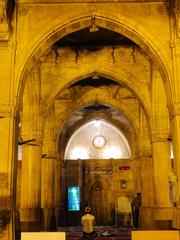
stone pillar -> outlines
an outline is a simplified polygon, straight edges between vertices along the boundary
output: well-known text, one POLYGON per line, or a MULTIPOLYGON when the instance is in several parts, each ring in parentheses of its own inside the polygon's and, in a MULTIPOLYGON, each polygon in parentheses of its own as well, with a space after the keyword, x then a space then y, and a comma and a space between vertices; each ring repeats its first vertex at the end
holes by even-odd
POLYGON ((20 209, 21 231, 40 231, 41 221, 40 217, 41 213, 40 204, 41 191, 40 193, 41 173, 41 166, 42 144, 42 138, 41 125, 42 123, 40 107, 40 97, 38 89, 38 77, 34 68, 28 75, 24 83, 24 87, 21 120, 21 134, 20 139, 22 146, 22 167, 21 190, 20 205, 20 209))
POLYGON ((174 163, 174 173, 177 178, 177 180, 175 184, 176 188, 175 197, 177 202, 175 205, 173 221, 173 227, 179 229, 180 229, 180 104, 178 103, 179 104, 174 104, 174 106, 172 108, 171 122, 172 128, 172 139, 173 143, 174 163))
POLYGON ((54 108, 52 107, 46 120, 44 132, 43 147, 42 162, 42 166, 41 187, 41 207, 43 208, 44 218, 44 227, 45 231, 56 231, 55 206, 54 202, 54 198, 55 192, 61 190, 58 188, 54 189, 55 181, 55 172, 56 150, 56 142, 54 136, 55 129, 54 124, 55 123, 54 108))
MULTIPOLYGON (((180 77, 180 37, 178 33, 176 40, 171 41, 172 58, 173 68, 173 73, 172 75, 173 79, 171 92, 172 90, 172 101, 169 105, 170 118, 171 120, 172 134, 173 147, 174 155, 174 172, 177 177, 177 181, 176 186, 177 191, 176 195, 177 202, 174 207, 173 227, 179 229, 180 229, 180 89, 179 85, 180 77)), ((178 24, 176 25, 178 26, 180 22, 178 18, 177 20, 178 24)))
MULTIPOLYGON (((43 208, 44 216, 44 225, 45 231, 56 231, 55 211, 54 208, 54 184, 55 178, 54 180, 55 166, 55 161, 56 157, 55 154, 49 153, 48 155, 43 158, 42 159, 42 169, 41 188, 41 207, 43 208)), ((59 189, 56 189, 56 191, 59 191, 59 189)))
MULTIPOLYGON (((178 180, 179 180, 180 178, 180 133, 180 104, 174 104, 173 108, 173 112, 171 117, 172 133, 173 146, 174 160, 174 165, 175 175, 177 175, 178 180)), ((177 200, 179 207, 180 205, 180 181, 179 181, 178 181, 177 186, 177 200)))
POLYGON ((35 141, 25 143, 22 148, 22 169, 21 188, 20 211, 21 230, 24 231, 39 231, 40 229, 40 220, 41 222, 40 215, 40 198, 41 164, 41 139, 40 135, 22 135, 23 137, 24 142, 31 139, 35 139, 35 141))
POLYGON ((167 134, 161 135, 162 136, 155 134, 157 135, 152 138, 153 158, 154 182, 154 205, 155 203, 154 210, 154 218, 156 225, 157 228, 162 228, 161 224, 162 222, 164 226, 166 222, 167 226, 172 219, 172 204, 170 203, 169 190, 169 181, 168 177, 170 173, 171 170, 170 165, 170 149, 169 143, 167 139, 168 138, 167 134))
POLYGON ((141 180, 142 184, 141 188, 142 196, 141 218, 141 228, 144 229, 153 229, 153 211, 154 201, 154 197, 153 170, 152 157, 150 153, 143 153, 140 160, 141 162, 141 180))
POLYGON ((152 149, 153 153, 152 155, 153 159, 154 181, 154 223, 156 228, 160 229, 165 228, 167 229, 171 227, 172 221, 172 205, 170 201, 169 192, 169 184, 168 177, 171 171, 170 160, 170 145, 168 140, 170 133, 169 114, 167 106, 168 101, 164 86, 163 81, 158 69, 153 65, 152 84, 151 86, 152 90, 152 107, 151 130, 151 137, 152 149))
POLYGON ((139 152, 138 150, 137 159, 135 160, 136 164, 136 175, 138 180, 135 194, 134 194, 136 197, 136 192, 141 192, 142 196, 142 205, 140 211, 140 225, 141 229, 152 229, 153 227, 153 217, 154 195, 153 173, 152 154, 152 148, 149 133, 149 128, 146 116, 144 111, 141 106, 139 113, 139 142, 138 140, 139 146, 136 142, 139 152))
POLYGON ((65 186, 64 180, 65 182, 64 175, 65 177, 64 161, 61 159, 57 158, 56 160, 55 158, 55 170, 54 175, 55 179, 54 186, 54 205, 55 209, 56 221, 57 225, 64 225, 65 223, 65 208, 64 203, 65 193, 64 184, 65 186))
POLYGON ((1 145, 0 152, 0 206, 0 238, 4 239, 13 240, 15 239, 15 227, 14 221, 16 202, 16 196, 15 192, 16 188, 16 172, 17 150, 17 128, 18 130, 17 123, 18 123, 16 115, 16 111, 14 106, 7 106, 4 104, 0 106, 0 141, 1 145))

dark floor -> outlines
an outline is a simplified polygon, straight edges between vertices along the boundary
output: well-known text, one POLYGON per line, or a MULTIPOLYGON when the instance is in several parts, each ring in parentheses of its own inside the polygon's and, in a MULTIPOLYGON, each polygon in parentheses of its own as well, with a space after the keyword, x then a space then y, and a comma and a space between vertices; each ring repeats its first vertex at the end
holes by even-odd
POLYGON ((97 240, 131 240, 131 230, 135 229, 131 227, 126 227, 108 226, 97 226, 96 225, 95 230, 97 233, 97 237, 91 238, 83 238, 82 235, 82 226, 71 226, 69 227, 59 227, 58 231, 61 231, 66 232, 66 239, 69 240, 82 240, 87 239, 92 240, 90 239, 97 240), (113 235, 106 237, 102 236, 101 234, 107 230, 113 233, 111 234, 113 235))

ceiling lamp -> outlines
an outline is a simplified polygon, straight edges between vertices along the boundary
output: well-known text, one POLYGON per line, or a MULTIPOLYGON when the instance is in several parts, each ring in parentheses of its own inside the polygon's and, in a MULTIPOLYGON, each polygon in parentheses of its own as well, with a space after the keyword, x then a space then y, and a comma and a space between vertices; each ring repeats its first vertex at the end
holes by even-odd
POLYGON ((90 27, 89 28, 90 33, 91 32, 95 32, 99 31, 99 29, 97 25, 95 23, 95 16, 93 13, 92 18, 92 23, 90 27))
POLYGON ((92 74, 92 79, 99 79, 99 77, 95 71, 93 75, 92 74))

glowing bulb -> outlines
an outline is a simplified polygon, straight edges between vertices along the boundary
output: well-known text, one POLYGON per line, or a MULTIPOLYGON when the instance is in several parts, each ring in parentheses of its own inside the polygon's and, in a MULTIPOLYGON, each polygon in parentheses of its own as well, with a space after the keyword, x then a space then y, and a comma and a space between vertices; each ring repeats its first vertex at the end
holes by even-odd
POLYGON ((116 159, 121 158, 121 150, 120 152, 119 148, 112 146, 113 147, 106 148, 103 153, 103 157, 106 159, 115 158, 116 159))
POLYGON ((99 31, 99 29, 97 25, 93 24, 91 24, 93 25, 89 27, 89 31, 91 32, 95 32, 99 31))
POLYGON ((83 148, 77 147, 73 149, 71 153, 71 159, 87 159, 88 158, 88 154, 86 150, 83 148))
POLYGON ((95 120, 95 125, 98 129, 100 127, 101 123, 101 121, 99 120, 95 120))

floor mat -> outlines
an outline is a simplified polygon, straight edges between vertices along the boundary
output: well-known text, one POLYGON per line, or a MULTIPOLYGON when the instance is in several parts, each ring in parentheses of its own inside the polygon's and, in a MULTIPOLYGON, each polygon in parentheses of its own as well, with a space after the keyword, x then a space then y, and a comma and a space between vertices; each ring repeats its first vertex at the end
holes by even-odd
POLYGON ((135 230, 134 229, 133 227, 126 227, 108 226, 95 226, 95 231, 96 231, 98 236, 93 238, 87 237, 89 238, 83 238, 82 230, 82 226, 68 226, 64 227, 60 227, 59 226, 58 231, 66 232, 66 239, 69 240, 131 240, 131 230, 135 230), (107 230, 108 230, 113 233, 112 234, 111 236, 101 236, 102 233, 107 230))

